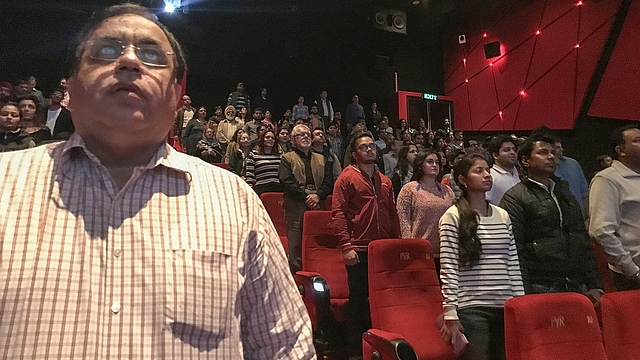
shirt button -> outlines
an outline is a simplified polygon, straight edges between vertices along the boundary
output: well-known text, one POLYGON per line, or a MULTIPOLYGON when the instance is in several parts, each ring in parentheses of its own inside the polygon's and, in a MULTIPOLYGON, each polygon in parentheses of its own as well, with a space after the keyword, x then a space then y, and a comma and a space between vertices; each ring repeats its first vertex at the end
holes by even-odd
POLYGON ((113 303, 111 307, 111 311, 114 313, 118 313, 120 311, 121 307, 120 303, 116 302, 114 303, 113 303))
POLYGON ((116 249, 115 251, 114 249, 114 256, 116 257, 120 257, 121 253, 121 250, 120 249, 116 249))

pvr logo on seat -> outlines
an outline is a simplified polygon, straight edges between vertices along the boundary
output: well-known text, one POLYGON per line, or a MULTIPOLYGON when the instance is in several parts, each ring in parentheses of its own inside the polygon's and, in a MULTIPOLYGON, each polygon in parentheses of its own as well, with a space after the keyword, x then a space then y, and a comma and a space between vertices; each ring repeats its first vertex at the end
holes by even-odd
POLYGON ((556 316, 551 318, 551 327, 554 328, 554 327, 559 328, 564 327, 565 325, 563 316, 556 316))
POLYGON ((403 260, 410 260, 410 253, 408 252, 402 252, 404 253, 400 253, 400 259, 403 260))

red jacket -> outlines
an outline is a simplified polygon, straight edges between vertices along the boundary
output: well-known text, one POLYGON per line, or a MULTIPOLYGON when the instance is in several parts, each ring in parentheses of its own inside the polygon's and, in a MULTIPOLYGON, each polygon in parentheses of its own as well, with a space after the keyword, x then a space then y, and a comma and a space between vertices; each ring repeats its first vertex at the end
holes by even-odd
POLYGON ((340 238, 342 249, 345 252, 352 249, 358 251, 367 251, 367 247, 370 241, 375 239, 400 237, 399 222, 394 201, 393 188, 391 180, 376 170, 373 176, 373 185, 370 178, 355 166, 351 165, 344 169, 339 176, 334 185, 332 205, 332 218, 336 233, 340 238))

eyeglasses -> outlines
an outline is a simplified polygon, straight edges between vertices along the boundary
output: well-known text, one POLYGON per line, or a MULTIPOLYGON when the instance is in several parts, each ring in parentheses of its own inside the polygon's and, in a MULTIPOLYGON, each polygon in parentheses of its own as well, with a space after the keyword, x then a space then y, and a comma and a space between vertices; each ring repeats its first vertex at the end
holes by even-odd
POLYGON ((358 150, 364 152, 368 150, 376 150, 376 144, 374 143, 370 143, 368 144, 362 144, 357 147, 358 150))
POLYGON ((311 134, 308 132, 302 132, 304 133, 299 133, 294 135, 294 137, 311 137, 311 134))
POLYGON ((144 64, 151 67, 168 67, 170 63, 170 56, 176 53, 165 51, 159 44, 141 44, 138 46, 132 44, 126 45, 121 41, 114 39, 102 38, 90 41, 87 45, 88 55, 91 58, 98 61, 113 62, 122 56, 127 48, 133 48, 138 59, 144 64))

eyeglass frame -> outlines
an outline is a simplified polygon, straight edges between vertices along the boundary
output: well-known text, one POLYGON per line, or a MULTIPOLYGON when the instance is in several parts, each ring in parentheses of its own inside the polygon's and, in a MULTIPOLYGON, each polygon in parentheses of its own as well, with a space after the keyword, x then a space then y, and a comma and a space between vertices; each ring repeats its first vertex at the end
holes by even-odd
MULTIPOLYGON (((140 46, 154 47, 159 52, 171 56, 176 56, 175 52, 167 51, 162 48, 161 45, 154 43, 149 43, 136 45, 132 44, 126 45, 123 41, 107 37, 108 38, 100 38, 87 41, 84 47, 87 52, 87 55, 93 60, 105 62, 115 62, 119 58, 124 55, 126 50, 129 48, 133 48, 136 56, 142 64, 150 67, 159 68, 167 68, 171 63, 163 64, 153 64, 142 59, 138 53, 138 51, 144 50, 140 46), (92 56, 90 49, 91 46, 98 42, 111 42, 114 44, 112 45, 119 44, 121 48, 119 55, 117 52, 117 47, 115 47, 117 56, 112 59, 108 59, 92 56)), ((168 56, 166 60, 170 60, 168 56)))

